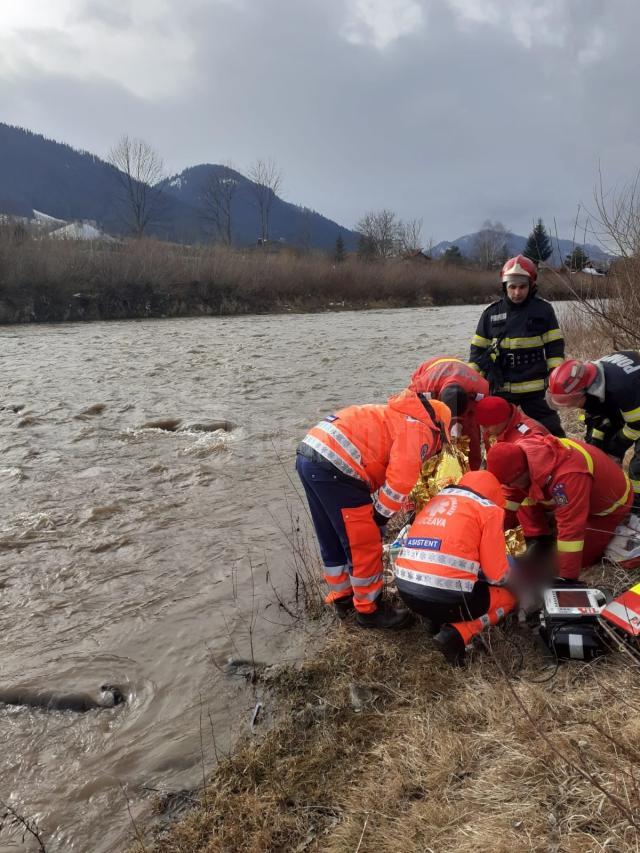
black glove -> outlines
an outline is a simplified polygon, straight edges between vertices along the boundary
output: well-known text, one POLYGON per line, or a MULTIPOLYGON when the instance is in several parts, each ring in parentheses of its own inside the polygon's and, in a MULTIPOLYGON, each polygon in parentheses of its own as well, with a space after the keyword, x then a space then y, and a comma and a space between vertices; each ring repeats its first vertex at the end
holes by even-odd
POLYGON ((606 440, 605 444, 603 448, 606 453, 619 460, 622 460, 626 452, 633 443, 633 440, 627 438, 622 431, 619 431, 610 438, 606 440))
POLYGON ((383 528, 385 527, 389 520, 387 517, 374 508, 373 511, 373 517, 375 522, 378 527, 383 528))

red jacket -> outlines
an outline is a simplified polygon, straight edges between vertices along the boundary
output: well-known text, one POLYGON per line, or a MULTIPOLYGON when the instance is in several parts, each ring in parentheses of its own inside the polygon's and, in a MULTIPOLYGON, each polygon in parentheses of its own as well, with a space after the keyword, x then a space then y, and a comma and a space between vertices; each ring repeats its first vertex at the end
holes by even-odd
POLYGON ((487 430, 483 431, 483 437, 485 445, 487 449, 491 446, 492 441, 499 442, 503 441, 513 443, 523 438, 535 435, 550 435, 549 430, 540 423, 524 414, 521 407, 511 404, 511 416, 506 425, 503 431, 496 436, 491 437, 487 430))
MULTIPOLYGON (((379 491, 374 500, 375 509, 388 518, 399 509, 417 481, 423 461, 441 448, 440 429, 433 421, 415 392, 406 389, 398 395, 390 398, 387 404, 353 405, 327 417, 311 430, 303 441, 344 473, 361 480, 367 484, 371 492, 379 491)), ((449 407, 433 399, 431 405, 436 416, 442 423, 447 435, 451 418, 449 407)))
MULTIPOLYGON (((582 564, 585 530, 589 527, 597 528, 598 519, 623 510, 629 496, 630 486, 629 480, 620 467, 602 451, 583 442, 546 435, 525 437, 517 445, 526 453, 531 482, 528 493, 512 489, 506 489, 508 511, 517 511, 526 536, 544 535, 549 532, 544 510, 553 511, 556 520, 559 569, 561 576, 568 578, 578 577, 582 564)), ((510 527, 511 520, 507 517, 506 524, 510 527)))
POLYGON ((489 471, 473 471, 464 475, 457 486, 447 487, 429 501, 417 516, 406 537, 396 560, 395 573, 400 587, 405 582, 420 585, 428 598, 428 588, 466 593, 471 592, 480 574, 491 584, 503 584, 508 574, 508 566, 503 526, 504 515, 502 490, 497 479, 489 471))

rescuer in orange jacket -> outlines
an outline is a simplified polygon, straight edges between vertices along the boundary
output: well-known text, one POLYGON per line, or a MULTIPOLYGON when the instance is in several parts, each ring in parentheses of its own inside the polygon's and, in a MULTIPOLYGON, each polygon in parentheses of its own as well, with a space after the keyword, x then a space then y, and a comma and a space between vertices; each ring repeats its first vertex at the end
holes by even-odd
POLYGON ((296 467, 305 490, 324 565, 324 578, 331 590, 324 601, 334 605, 339 616, 344 617, 355 606, 357 623, 364 627, 395 628, 408 621, 407 610, 395 610, 380 600, 383 586, 382 541, 381 530, 392 515, 399 510, 418 478, 422 462, 441 448, 442 436, 447 436, 451 415, 446 405, 406 389, 383 405, 355 405, 328 416, 309 432, 297 448, 296 467))
POLYGON ((628 515, 633 499, 633 492, 628 478, 619 466, 602 451, 581 441, 561 439, 549 435, 525 437, 514 443, 501 442, 492 447, 487 456, 487 467, 506 488, 507 527, 512 526, 515 512, 527 538, 549 536, 550 529, 545 512, 553 512, 557 531, 557 559, 559 575, 566 579, 577 579, 582 569, 590 566, 601 557, 617 526, 628 515))
POLYGON ((411 610, 428 617, 437 633, 433 641, 450 663, 459 664, 464 660, 465 646, 487 626, 495 624, 516 606, 516 599, 504 586, 510 571, 504 535, 504 496, 498 480, 489 471, 475 471, 464 474, 458 485, 445 488, 425 505, 411 526, 396 560, 395 573, 399 594, 411 610))
POLYGON ((437 399, 446 404, 451 411, 452 417, 451 433, 454 438, 459 434, 469 438, 469 463, 472 470, 479 469, 481 462, 480 431, 475 419, 476 404, 489 394, 489 383, 475 370, 461 359, 454 356, 438 356, 426 361, 412 374, 410 388, 415 391, 424 393, 431 399, 437 399))

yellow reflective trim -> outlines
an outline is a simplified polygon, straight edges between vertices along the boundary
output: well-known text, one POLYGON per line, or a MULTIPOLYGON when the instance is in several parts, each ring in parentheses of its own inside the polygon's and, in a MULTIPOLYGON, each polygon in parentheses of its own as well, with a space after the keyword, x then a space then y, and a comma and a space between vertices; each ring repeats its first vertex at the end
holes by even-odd
POLYGON ((621 506, 626 503, 631 489, 631 482, 625 473, 626 488, 622 497, 605 510, 594 515, 601 517, 606 516, 612 513, 621 506))
POLYGON ((580 410, 578 416, 578 421, 583 422, 586 420, 586 415, 584 411, 582 410, 580 410))
POLYGON ((535 505, 535 501, 528 497, 527 497, 522 501, 521 505, 524 506, 530 506, 535 505))
POLYGON ((464 364, 463 360, 457 357, 450 357, 446 358, 441 358, 434 362, 429 367, 431 368, 443 363, 460 363, 464 364))
POLYGON ((634 493, 640 493, 640 480, 635 480, 631 479, 630 482, 633 489, 634 493))
POLYGON ((630 410, 621 412, 625 421, 634 421, 640 419, 640 407, 630 410))
POLYGON ((537 391, 544 391, 545 387, 545 383, 543 379, 533 380, 523 382, 517 382, 505 383, 500 390, 507 392, 516 393, 525 393, 537 391))
POLYGON ((604 439, 605 435, 606 434, 602 431, 597 429, 593 429, 592 432, 592 437, 598 439, 604 439))
POLYGON ((593 459, 587 451, 576 442, 570 439, 562 438, 559 440, 561 444, 569 449, 574 449, 580 452, 584 457, 588 467, 589 473, 593 476, 594 468, 593 459))
POLYGON ((564 340, 563 334, 559 328, 557 328, 543 333, 542 337, 544 344, 549 343, 553 341, 560 340, 564 340))
POLYGON ((636 594, 640 595, 640 583, 637 584, 631 587, 630 591, 636 594))
POLYGON ((541 336, 534 336, 531 337, 505 338, 500 341, 500 347, 504 349, 515 349, 534 348, 543 346, 543 341, 541 336))
POLYGON ((638 440, 640 437, 640 430, 633 429, 629 426, 625 425, 622 430, 624 436, 634 441, 638 440))
POLYGON ((551 370, 563 363, 563 359, 560 357, 553 357, 546 360, 547 367, 551 370))
POLYGON ((574 553, 582 551, 584 546, 584 540, 557 540, 557 550, 561 553, 574 553))
POLYGON ((471 341, 471 345, 474 345, 483 347, 487 347, 491 345, 492 341, 477 334, 475 334, 471 341))
POLYGON ((505 503, 505 508, 510 511, 516 511, 520 508, 520 504, 514 501, 510 501, 508 499, 505 503))

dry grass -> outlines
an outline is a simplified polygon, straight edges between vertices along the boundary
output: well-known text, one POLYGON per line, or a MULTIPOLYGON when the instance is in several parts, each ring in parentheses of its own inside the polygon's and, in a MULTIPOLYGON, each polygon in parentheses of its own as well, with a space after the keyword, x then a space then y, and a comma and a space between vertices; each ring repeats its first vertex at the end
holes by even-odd
MULTIPOLYGON (((181 246, 150 239, 107 244, 29 238, 0 227, 0 322, 254 313, 486 303, 501 295, 497 273, 428 261, 394 259, 373 263, 362 262, 353 257, 338 265, 323 252, 301 254, 286 250, 274 254, 260 249, 238 250, 212 246, 181 246)), ((545 272, 541 290, 551 298, 567 298, 568 294, 563 278, 545 272)))
POLYGON ((373 853, 407 851, 462 853, 522 851, 639 851, 640 769, 639 673, 619 654, 590 665, 571 664, 560 667, 555 675, 523 629, 494 629, 489 638, 492 652, 479 650, 466 670, 450 670, 419 626, 398 635, 383 636, 333 624, 324 648, 298 668, 280 668, 269 675, 268 687, 279 708, 277 723, 259 739, 246 739, 217 767, 202 804, 146 848, 155 853, 256 853, 266 851, 309 851, 373 853), (370 689, 371 705, 357 714, 349 701, 353 683, 370 689))

